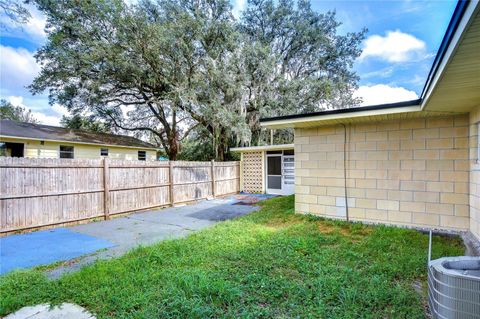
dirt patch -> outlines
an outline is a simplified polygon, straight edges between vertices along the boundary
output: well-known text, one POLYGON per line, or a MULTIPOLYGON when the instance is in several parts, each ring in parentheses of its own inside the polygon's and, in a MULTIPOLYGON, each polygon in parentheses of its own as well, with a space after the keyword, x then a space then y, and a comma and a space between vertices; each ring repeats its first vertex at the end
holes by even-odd
POLYGON ((369 236, 373 231, 373 228, 371 227, 362 227, 364 228, 356 229, 352 229, 350 230, 353 235, 365 236, 369 236))
POLYGON ((358 243, 365 239, 364 238, 369 236, 373 232, 372 228, 366 227, 359 228, 348 225, 337 225, 328 221, 318 222, 318 228, 321 233, 327 235, 337 234, 342 236, 349 240, 353 243, 358 243))
POLYGON ((258 194, 254 195, 243 194, 241 195, 235 195, 234 198, 240 202, 233 204, 236 205, 253 205, 264 200, 265 200, 278 196, 264 194, 262 195, 258 194))
POLYGON ((318 223, 318 228, 321 233, 326 234, 331 234, 335 232, 337 228, 337 227, 334 226, 323 222, 319 222, 321 223, 318 223))
POLYGON ((342 227, 337 225, 331 224, 328 222, 319 222, 318 224, 318 228, 323 234, 327 234, 338 233, 344 236, 349 237, 352 235, 351 229, 347 226, 348 227, 342 227))

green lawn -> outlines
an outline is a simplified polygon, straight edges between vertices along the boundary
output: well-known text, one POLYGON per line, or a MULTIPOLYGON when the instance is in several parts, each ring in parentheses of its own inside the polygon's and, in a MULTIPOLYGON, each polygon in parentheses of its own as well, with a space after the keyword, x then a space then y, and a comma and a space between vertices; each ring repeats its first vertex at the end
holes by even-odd
MULTIPOLYGON (((19 271, 0 277, 0 315, 5 315, 23 306, 46 302, 54 303, 73 302, 85 307, 99 317, 136 318, 238 318, 424 318, 424 298, 413 289, 413 283, 419 280, 425 285, 428 237, 416 231, 382 226, 369 226, 330 221, 293 213, 293 197, 282 197, 263 202, 262 210, 234 221, 225 222, 182 239, 163 242, 152 246, 139 248, 120 258, 97 262, 76 273, 67 275, 56 281, 48 281, 39 270, 19 271)), ((463 254, 463 247, 460 240, 435 237, 433 257, 463 254)))

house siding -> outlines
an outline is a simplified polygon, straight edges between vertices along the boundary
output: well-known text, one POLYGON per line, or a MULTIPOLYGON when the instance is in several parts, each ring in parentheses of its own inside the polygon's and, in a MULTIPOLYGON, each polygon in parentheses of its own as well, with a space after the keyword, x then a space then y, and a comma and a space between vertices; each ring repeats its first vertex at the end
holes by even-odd
MULTIPOLYGON (((94 159, 101 158, 100 153, 100 148, 109 148, 109 159, 132 160, 138 160, 138 151, 143 149, 139 149, 94 145, 77 144, 69 142, 61 142, 45 141, 42 146, 41 141, 15 138, 0 137, 0 141, 7 142, 24 143, 24 157, 33 158, 59 158, 59 149, 60 145, 70 146, 74 146, 74 159, 94 159)), ((147 160, 151 161, 156 160, 156 151, 144 149, 147 155, 147 160)))
POLYGON ((469 115, 447 117, 410 119, 371 123, 346 125, 346 158, 344 163, 344 145, 345 131, 342 125, 304 129, 295 129, 296 178, 296 211, 334 218, 346 219, 347 209, 351 220, 399 225, 461 230, 466 230, 470 228, 469 199, 470 165, 469 160, 469 115), (345 204, 345 183, 348 200, 345 204))
POLYGON ((480 121, 480 105, 470 112, 470 195, 469 199, 470 207, 470 230, 480 241, 480 162, 478 158, 478 128, 477 126, 480 121))

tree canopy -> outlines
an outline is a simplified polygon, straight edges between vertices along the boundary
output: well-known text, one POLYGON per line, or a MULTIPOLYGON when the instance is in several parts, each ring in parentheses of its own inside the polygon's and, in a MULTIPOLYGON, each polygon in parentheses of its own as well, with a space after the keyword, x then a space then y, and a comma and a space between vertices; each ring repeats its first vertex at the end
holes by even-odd
POLYGON ((39 123, 37 119, 32 114, 31 110, 25 108, 21 106, 15 106, 11 103, 4 99, 0 99, 0 119, 7 119, 19 122, 35 123, 39 123))
MULTIPOLYGON (((331 108, 346 108, 358 103, 351 97, 359 79, 352 70, 353 61, 360 55, 359 45, 364 36, 365 30, 340 36, 337 31, 339 25, 334 12, 318 13, 311 9, 309 0, 251 0, 239 20, 234 19, 229 0, 144 0, 134 5, 127 5, 121 0, 76 1, 72 0, 59 1, 37 0, 38 8, 47 15, 48 40, 35 56, 43 66, 41 72, 30 87, 34 94, 49 90, 51 103, 59 102, 78 116, 88 116, 91 120, 100 121, 106 126, 131 132, 161 146, 170 159, 176 159, 179 153, 189 154, 191 150, 203 150, 201 155, 210 154, 219 160, 228 159, 230 146, 263 144, 270 138, 259 126, 259 117, 299 113, 331 108)), ((278 131, 276 139, 288 139, 291 134, 278 131)))
POLYGON ((79 115, 67 116, 64 115, 60 121, 60 124, 64 127, 74 129, 78 129, 85 130, 93 132, 102 133, 113 133, 111 127, 107 123, 97 120, 96 120, 94 116, 83 116, 79 115))
MULTIPOLYGON (((28 3, 29 0, 22 1, 16 0, 0 0, 0 11, 2 11, 8 19, 9 19, 14 23, 19 24, 23 24, 28 22, 31 17, 30 13, 24 4, 28 3)), ((8 29, 6 21, 0 21, 0 29, 8 29)))

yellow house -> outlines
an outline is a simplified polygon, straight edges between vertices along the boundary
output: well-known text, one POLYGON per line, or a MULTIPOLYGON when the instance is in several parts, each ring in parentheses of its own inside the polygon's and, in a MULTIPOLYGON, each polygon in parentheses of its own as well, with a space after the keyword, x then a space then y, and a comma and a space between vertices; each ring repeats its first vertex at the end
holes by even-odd
POLYGON ((151 161, 156 160, 156 156, 157 148, 153 145, 129 136, 99 133, 52 126, 43 125, 19 122, 15 122, 10 120, 0 120, 0 156, 22 157, 35 158, 64 158, 87 159, 95 159, 105 157, 113 159, 128 160, 146 160, 151 161))

